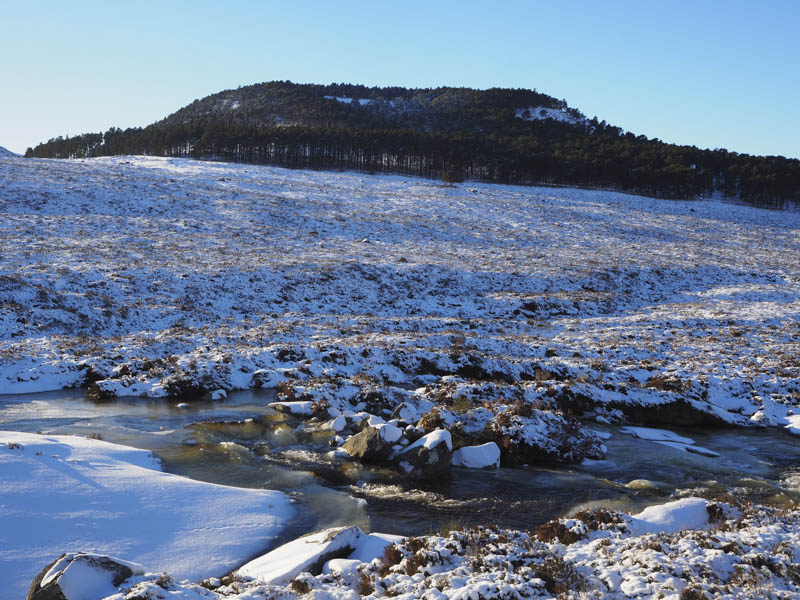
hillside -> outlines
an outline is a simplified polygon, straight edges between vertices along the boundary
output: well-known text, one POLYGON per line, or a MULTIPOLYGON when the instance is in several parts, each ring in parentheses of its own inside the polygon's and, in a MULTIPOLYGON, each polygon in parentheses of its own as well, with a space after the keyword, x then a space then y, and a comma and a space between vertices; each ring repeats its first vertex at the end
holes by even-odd
MULTIPOLYGON (((0 578, 20 598, 35 572, 61 555, 86 549, 139 563, 124 587, 82 598, 296 598, 553 597, 557 591, 582 590, 599 598, 721 596, 721 590, 745 599, 797 594, 800 401, 800 243, 800 214, 713 201, 666 201, 608 191, 473 183, 454 185, 406 176, 339 173, 155 157, 103 157, 75 161, 0 159, 0 390, 10 395, 0 399, 0 531, 11 531, 0 578), (274 535, 296 535, 323 529, 253 558, 274 535), (64 401, 42 391, 86 386, 64 401), (286 512, 304 513, 315 507, 298 532, 286 512), (118 443, 152 450, 162 457, 165 473, 144 453, 118 443), (198 580, 244 564, 232 577, 198 580), (371 535, 355 527, 363 516, 371 535)), ((72 553, 57 562, 69 578, 91 579, 72 553)))
POLYGON ((692 146, 677 146, 624 131, 596 118, 589 119, 563 101, 532 90, 495 88, 486 90, 441 87, 433 89, 379 88, 345 84, 317 85, 275 81, 223 91, 194 102, 150 126, 52 139, 25 152, 28 157, 70 158, 134 154, 195 158, 285 166, 401 173, 456 180, 463 178, 501 183, 578 185, 636 192, 656 197, 685 198, 721 195, 768 207, 782 207, 800 201, 800 161, 781 157, 757 157, 718 150, 701 150, 692 146))
POLYGON ((12 152, 1 146, 0 147, 0 158, 5 158, 18 156, 20 156, 15 153, 12 152))
MULTIPOLYGON (((287 397, 304 397, 343 409, 364 400, 375 410, 393 410, 402 402, 424 407, 439 403, 443 422, 455 424, 467 416, 478 431, 518 400, 542 409, 518 416, 518 422, 558 428, 565 422, 548 411, 559 409, 648 423, 800 426, 797 416, 800 294, 798 230, 800 215, 707 201, 673 203, 602 191, 469 184, 452 187, 421 179, 318 172, 156 158, 99 158, 89 161, 2 161, 4 246, 0 270, 0 387, 7 393, 25 393, 88 384, 96 398, 136 395, 194 398, 207 392, 283 385, 287 397)), ((579 459, 568 444, 551 452, 579 459)))

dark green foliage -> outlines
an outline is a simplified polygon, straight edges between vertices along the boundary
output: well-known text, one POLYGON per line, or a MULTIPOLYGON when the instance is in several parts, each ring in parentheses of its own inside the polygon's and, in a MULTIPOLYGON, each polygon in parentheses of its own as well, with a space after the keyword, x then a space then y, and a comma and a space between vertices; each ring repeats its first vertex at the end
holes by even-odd
POLYGON ((294 167, 404 173, 439 178, 449 183, 467 179, 507 183, 573 185, 607 188, 670 198, 695 198, 717 193, 774 209, 800 202, 800 161, 779 156, 757 157, 720 150, 701 150, 692 146, 678 146, 626 132, 595 119, 572 124, 549 120, 528 121, 517 117, 517 110, 537 106, 564 110, 580 120, 582 115, 561 101, 536 91, 517 89, 438 88, 434 89, 376 88, 346 84, 316 85, 276 81, 224 91, 194 102, 166 118, 147 127, 53 139, 25 152, 27 157, 72 158, 129 154, 185 157, 294 167), (335 97, 362 99, 369 102, 340 103, 335 97))

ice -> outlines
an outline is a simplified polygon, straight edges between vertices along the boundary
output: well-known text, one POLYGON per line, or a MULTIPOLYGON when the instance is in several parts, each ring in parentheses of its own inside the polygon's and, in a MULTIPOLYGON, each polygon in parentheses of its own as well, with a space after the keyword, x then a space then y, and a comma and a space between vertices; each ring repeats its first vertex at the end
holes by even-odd
POLYGON ((629 434, 641 439, 652 441, 673 442, 684 444, 695 444, 694 440, 690 438, 684 437, 667 430, 641 427, 625 426, 620 429, 620 432, 629 434))

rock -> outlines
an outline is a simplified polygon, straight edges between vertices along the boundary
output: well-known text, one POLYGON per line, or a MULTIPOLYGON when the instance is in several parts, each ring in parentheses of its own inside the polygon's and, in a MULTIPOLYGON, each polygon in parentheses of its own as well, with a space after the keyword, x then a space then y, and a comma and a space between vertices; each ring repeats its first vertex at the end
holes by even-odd
POLYGON ((307 535, 287 543, 246 564, 233 574, 237 580, 255 580, 260 583, 275 585, 285 585, 305 572, 315 575, 322 573, 357 573, 357 567, 383 555, 386 547, 401 540, 401 536, 378 533, 366 534, 358 527, 333 528, 307 535))
POLYGON ((341 447, 346 451, 354 458, 366 463, 381 463, 386 461, 392 452, 392 443, 387 441, 386 437, 382 434, 382 430, 374 427, 365 427, 361 432, 348 439, 341 447))
POLYGON ((390 418, 399 420, 402 422, 411 424, 416 422, 420 417, 419 412, 416 408, 407 402, 403 402, 392 412, 390 418))
POLYGON ((357 549, 359 542, 366 534, 356 526, 331 529, 304 536, 277 548, 246 564, 235 572, 236 579, 256 580, 262 583, 276 585, 285 585, 302 572, 306 571, 315 574, 321 573, 323 567, 328 561, 339 558, 346 558, 357 549))
POLYGON ((500 461, 500 450, 496 443, 489 442, 478 446, 466 446, 459 449, 454 452, 452 458, 452 465, 459 466, 470 468, 482 468, 499 467, 500 461))
POLYGON ((376 427, 380 432, 381 437, 388 443, 393 444, 401 440, 403 433, 401 429, 391 424, 386 423, 376 426, 376 427))
POLYGON ((203 399, 206 400, 216 401, 223 400, 227 398, 227 392, 223 389, 218 389, 209 392, 204 395, 203 399))
POLYGON ((656 491, 659 489, 659 485, 655 482, 650 480, 644 479, 634 479, 625 484, 625 487, 636 490, 643 490, 656 491))
POLYGON ((411 476, 416 477, 428 477, 436 475, 450 468, 452 453, 452 439, 449 431, 442 429, 437 429, 419 439, 408 447, 401 450, 394 458, 394 462, 411 476))
POLYGON ((103 555, 87 553, 68 553, 62 555, 55 561, 46 567, 36 576, 26 596, 26 600, 80 600, 102 598, 116 593, 119 586, 134 575, 144 574, 144 568, 140 565, 103 555))
POLYGON ((339 415, 331 422, 330 426, 333 431, 338 433, 345 429, 348 425, 346 416, 339 415))
POLYGON ((280 412, 297 416, 312 416, 312 409, 313 401, 278 401, 269 403, 268 406, 280 412))

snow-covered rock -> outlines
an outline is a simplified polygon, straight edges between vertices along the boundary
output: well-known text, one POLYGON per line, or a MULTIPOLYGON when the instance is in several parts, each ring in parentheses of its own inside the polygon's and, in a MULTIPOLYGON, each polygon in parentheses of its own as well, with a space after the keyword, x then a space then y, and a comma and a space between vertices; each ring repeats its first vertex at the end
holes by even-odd
POLYGON ((62 555, 39 573, 32 583, 26 600, 91 600, 104 598, 117 592, 120 585, 134 575, 142 575, 146 572, 141 565, 103 555, 88 553, 68 553, 62 555))
POLYGON ((359 527, 353 527, 329 529, 304 536, 285 544, 246 564, 234 572, 238 580, 254 580, 260 583, 273 584, 286 584, 303 572, 309 572, 316 575, 324 571, 351 571, 356 563, 370 562, 374 558, 382 555, 386 546, 400 540, 400 536, 381 534, 365 534, 359 527))
POLYGON ((387 439, 383 434, 383 430, 376 427, 367 426, 357 434, 349 438, 340 448, 346 451, 352 457, 366 463, 383 463, 388 459, 392 452, 392 442, 387 439))
POLYGON ((478 469, 492 467, 499 467, 500 461, 500 450, 496 443, 492 442, 488 442, 478 446, 468 446, 460 448, 453 453, 452 460, 452 465, 478 469))
POLYGON ((449 431, 442 429, 437 429, 423 436, 408 446, 402 449, 394 456, 393 461, 409 475, 415 477, 431 477, 450 468, 452 453, 452 438, 449 431))
POLYGON ((646 533, 656 533, 660 532, 671 533, 686 529, 701 529, 707 526, 709 522, 708 501, 702 498, 686 498, 660 505, 652 506, 637 514, 631 516, 630 530, 635 535, 640 535, 646 533))
POLYGON ((278 401, 269 403, 269 406, 279 411, 297 416, 311 416, 312 412, 313 402, 309 401, 278 401))

